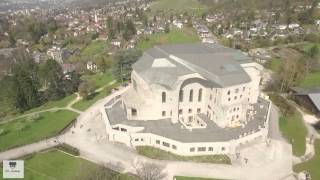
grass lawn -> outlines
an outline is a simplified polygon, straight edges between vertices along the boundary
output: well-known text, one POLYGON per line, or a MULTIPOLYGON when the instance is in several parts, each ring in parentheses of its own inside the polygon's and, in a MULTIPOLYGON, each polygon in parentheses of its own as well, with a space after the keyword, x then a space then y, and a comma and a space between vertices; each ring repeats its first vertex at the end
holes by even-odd
POLYGON ((310 160, 304 163, 299 164, 294 166, 294 168, 293 168, 295 172, 300 172, 305 170, 309 172, 311 174, 311 178, 314 179, 320 179, 320 173, 319 169, 320 165, 320 141, 318 138, 315 143, 315 149, 316 155, 310 160))
POLYGON ((101 55, 105 53, 108 46, 107 47, 107 42, 99 40, 95 41, 92 41, 89 45, 82 49, 81 54, 82 56, 86 56, 95 57, 101 55))
MULTIPOLYGON (((78 179, 84 180, 88 178, 93 174, 99 170, 99 166, 86 160, 68 155, 60 151, 52 150, 47 152, 38 153, 26 159, 25 160, 25 180, 80 180, 78 179)), ((134 177, 127 175, 118 173, 108 169, 105 169, 110 176, 120 180, 133 180, 134 177)), ((0 166, 0 180, 2 177, 2 169, 0 166)))
POLYGON ((95 87, 97 88, 104 87, 102 86, 106 85, 113 80, 114 80, 114 78, 112 74, 112 73, 107 72, 109 73, 98 73, 91 75, 86 75, 82 77, 82 79, 86 79, 90 81, 93 81, 95 83, 95 87))
POLYGON ((164 44, 168 44, 187 43, 200 42, 199 38, 194 29, 190 28, 175 29, 175 28, 168 33, 161 33, 153 34, 148 36, 148 39, 143 39, 139 41, 137 47, 143 51, 156 45, 164 44))
POLYGON ((307 74, 303 81, 301 82, 300 87, 309 88, 320 86, 320 72, 313 72, 315 73, 311 73, 307 74))
MULTIPOLYGON (((5 120, 13 118, 16 116, 20 116, 24 114, 32 113, 33 112, 40 111, 57 107, 57 108, 61 108, 65 107, 72 101, 76 99, 76 95, 74 94, 67 96, 59 100, 55 101, 50 101, 40 106, 29 110, 23 113, 18 113, 14 115, 9 115, 3 118, 2 119, 5 120)), ((1 121, 1 118, 0 120, 1 121)))
POLYGON ((270 63, 266 65, 268 69, 270 69, 275 72, 279 72, 280 70, 281 65, 282 61, 281 63, 282 60, 279 58, 273 58, 270 63))
POLYGON ((207 163, 226 164, 231 164, 231 161, 229 157, 225 155, 215 155, 195 156, 182 156, 176 155, 172 153, 161 150, 160 149, 148 146, 139 146, 135 148, 137 149, 138 154, 143 155, 152 159, 169 160, 186 161, 190 161, 202 163, 207 163))
POLYGON ((293 154, 297 156, 300 156, 304 154, 306 149, 305 144, 305 140, 307 133, 307 131, 303 124, 301 114, 300 115, 298 111, 293 115, 288 117, 282 116, 280 117, 279 122, 280 129, 283 135, 292 145, 293 154))
POLYGON ((303 122, 301 114, 296 110, 296 108, 289 104, 289 102, 281 96, 272 94, 274 95, 270 95, 270 97, 272 101, 280 110, 279 126, 283 136, 288 140, 288 142, 292 144, 292 148, 293 152, 294 155, 299 156, 304 155, 306 147, 305 148, 306 141, 305 139, 307 135, 307 130, 303 122))
POLYGON ((1 151, 18 146, 32 143, 54 135, 56 134, 64 128, 73 120, 79 115, 74 112, 66 110, 61 110, 56 112, 47 112, 41 113, 39 118, 34 120, 26 118, 19 119, 6 123, 0 125, 0 151, 1 151))
POLYGON ((115 83, 115 84, 108 86, 101 91, 96 93, 92 95, 92 97, 87 100, 83 99, 74 104, 72 107, 81 111, 84 111, 97 101, 105 97, 110 94, 111 90, 114 88, 119 86, 119 83, 115 83))
POLYGON ((175 179, 178 180, 217 180, 219 179, 206 178, 192 177, 178 176, 176 176, 175 179))
POLYGON ((156 0, 151 6, 151 13, 154 14, 158 12, 159 11, 164 12, 167 14, 173 13, 174 14, 179 13, 183 13, 187 11, 189 15, 200 15, 208 10, 208 7, 202 4, 197 0, 156 0))

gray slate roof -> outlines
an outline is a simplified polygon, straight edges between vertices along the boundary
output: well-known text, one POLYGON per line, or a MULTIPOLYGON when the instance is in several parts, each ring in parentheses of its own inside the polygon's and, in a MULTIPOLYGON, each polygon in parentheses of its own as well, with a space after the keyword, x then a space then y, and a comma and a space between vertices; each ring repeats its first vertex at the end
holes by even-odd
POLYGON ((245 55, 240 51, 224 47, 216 44, 198 43, 194 44, 184 44, 166 45, 156 46, 146 51, 140 59, 133 65, 133 69, 147 82, 151 84, 153 83, 162 85, 168 88, 172 88, 179 77, 185 75, 197 73, 199 74, 219 87, 226 87, 244 83, 250 82, 251 80, 247 73, 246 73, 240 65, 243 63, 247 63, 251 62, 250 58, 245 55), (154 59, 165 58, 171 63, 175 65, 175 67, 152 67, 154 59), (182 62, 175 60, 172 56, 176 57, 182 60, 182 62))

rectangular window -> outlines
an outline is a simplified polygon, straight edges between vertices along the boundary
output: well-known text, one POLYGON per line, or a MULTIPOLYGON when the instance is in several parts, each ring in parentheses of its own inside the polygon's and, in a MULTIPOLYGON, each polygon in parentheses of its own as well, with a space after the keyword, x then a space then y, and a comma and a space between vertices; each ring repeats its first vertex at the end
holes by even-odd
POLYGON ((195 148, 193 146, 191 149, 190 147, 190 152, 194 152, 195 150, 195 148))
POLYGON ((135 141, 138 142, 139 140, 140 139, 136 138, 135 141))
POLYGON ((137 110, 133 108, 132 107, 131 112, 132 116, 136 116, 137 114, 137 110))
POLYGON ((192 109, 189 109, 188 112, 191 113, 192 113, 192 109))
POLYGON ((166 116, 166 111, 162 111, 162 115, 163 117, 166 116))
POLYGON ((170 144, 166 142, 163 142, 162 145, 166 147, 170 147, 170 144))
POLYGON ((209 151, 213 151, 213 147, 209 147, 208 150, 209 151))
POLYGON ((180 90, 179 95, 179 102, 183 102, 183 98, 184 94, 183 95, 183 90, 180 90))
POLYGON ((189 102, 193 102, 193 90, 190 90, 189 98, 189 102))
POLYGON ((127 132, 127 129, 123 128, 119 129, 124 132, 127 132))
POLYGON ((206 147, 198 147, 198 152, 202 152, 206 151, 206 147))
POLYGON ((198 102, 201 102, 202 100, 202 89, 199 89, 198 96, 198 102))
POLYGON ((197 108, 197 113, 201 113, 201 109, 199 108, 197 108))
POLYGON ((166 92, 162 92, 162 103, 166 103, 166 92))
POLYGON ((179 115, 182 115, 183 114, 183 110, 181 109, 179 109, 179 115))
POLYGON ((160 140, 156 140, 156 144, 160 144, 160 140))

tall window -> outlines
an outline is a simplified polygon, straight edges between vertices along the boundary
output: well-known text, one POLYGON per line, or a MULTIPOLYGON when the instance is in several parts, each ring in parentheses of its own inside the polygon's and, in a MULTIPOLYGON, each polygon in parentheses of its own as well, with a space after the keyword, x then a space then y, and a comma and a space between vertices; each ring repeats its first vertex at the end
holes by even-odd
POLYGON ((164 92, 162 92, 162 103, 166 103, 166 93, 164 92))
POLYGON ((198 94, 198 101, 201 102, 202 100, 202 88, 200 88, 198 94))
POLYGON ((190 90, 189 97, 189 101, 192 102, 193 100, 193 90, 190 90))
POLYGON ((132 107, 131 112, 132 116, 136 116, 137 114, 137 110, 133 108, 132 107))
POLYGON ((183 98, 184 94, 183 95, 183 90, 180 90, 179 95, 179 102, 183 102, 183 98))

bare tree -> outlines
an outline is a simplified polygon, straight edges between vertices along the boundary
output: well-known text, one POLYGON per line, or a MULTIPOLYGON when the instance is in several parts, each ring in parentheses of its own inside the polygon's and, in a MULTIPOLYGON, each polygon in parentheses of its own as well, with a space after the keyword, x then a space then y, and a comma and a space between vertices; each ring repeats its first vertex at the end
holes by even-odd
POLYGON ((141 178, 141 180, 160 180, 164 179, 167 175, 164 171, 165 166, 157 164, 143 161, 137 161, 137 162, 133 164, 133 168, 134 167, 139 178, 141 178))

